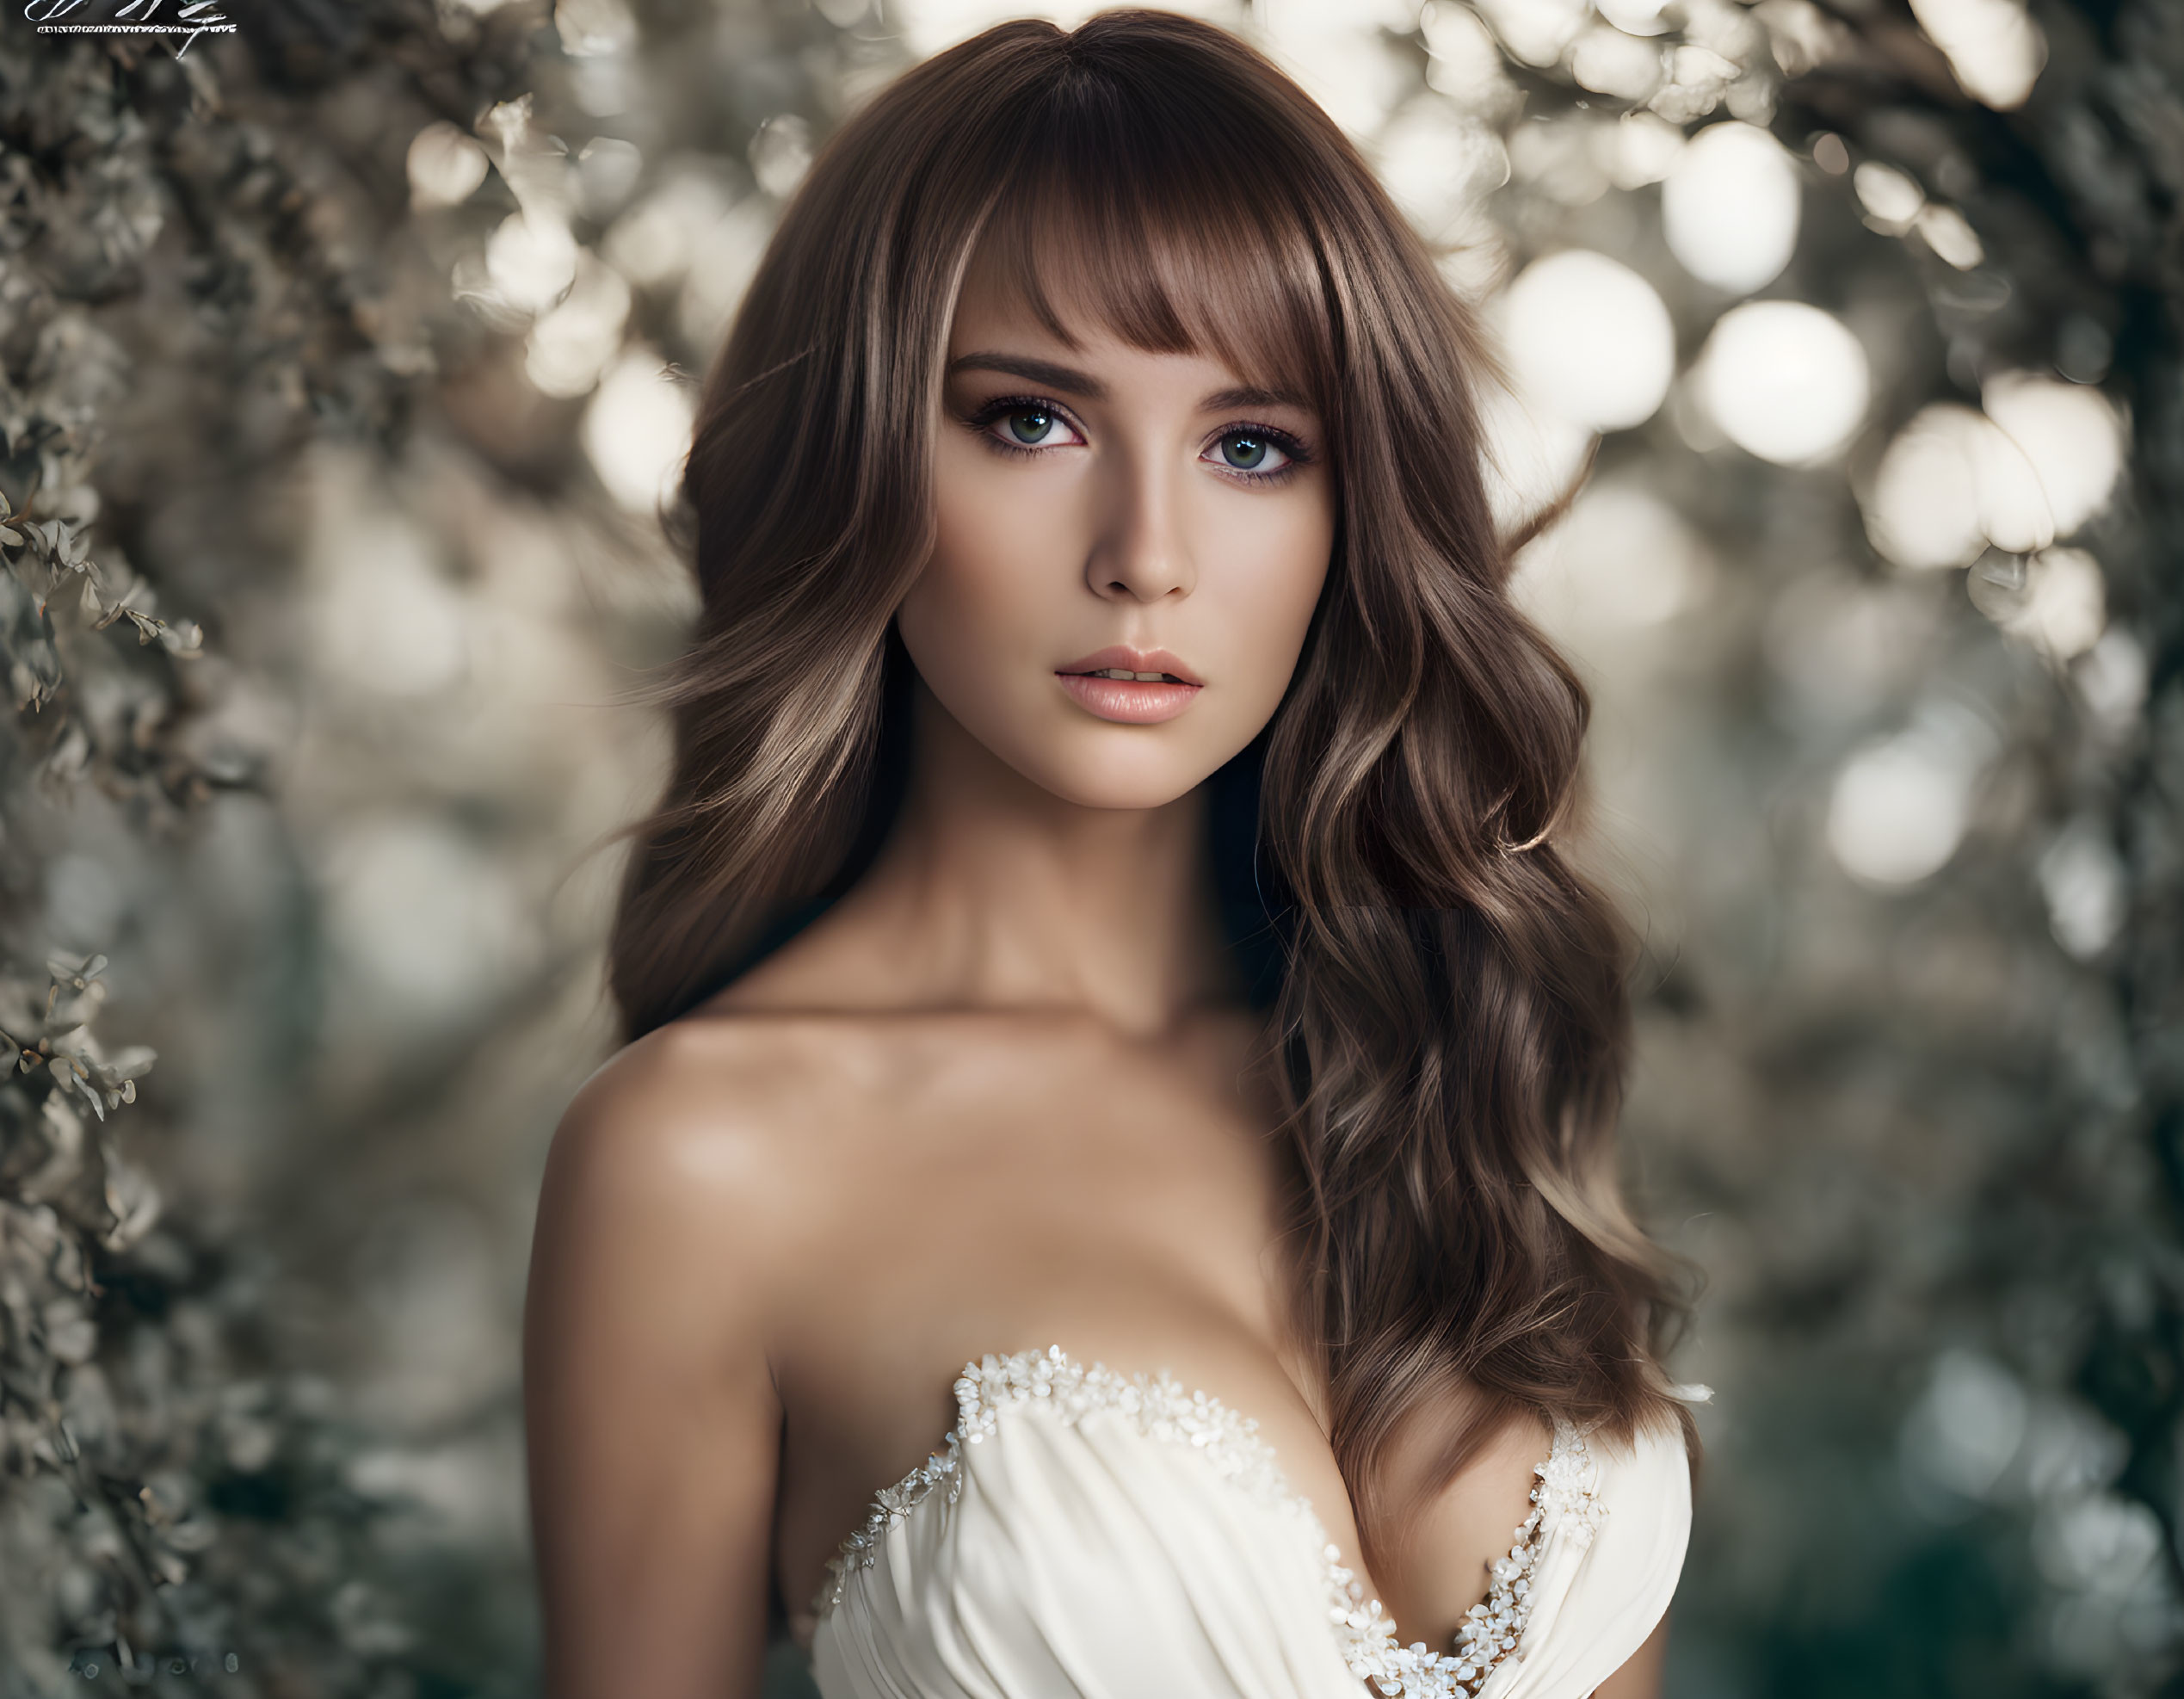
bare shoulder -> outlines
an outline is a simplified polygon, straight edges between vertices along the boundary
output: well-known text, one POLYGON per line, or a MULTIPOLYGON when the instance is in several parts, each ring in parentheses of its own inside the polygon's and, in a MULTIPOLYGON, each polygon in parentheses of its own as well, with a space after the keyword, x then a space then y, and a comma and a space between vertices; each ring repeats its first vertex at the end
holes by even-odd
POLYGON ((784 1341, 848 1246, 865 1245, 920 1187, 942 1188, 1003 1149, 1021 1154, 1026 1106, 1091 1099, 1119 1078, 1124 1057, 1076 1020, 971 1011, 737 1009, 705 1006, 624 1047, 587 1081, 567 1108, 549 1154, 534 1241, 534 1291, 557 1265, 569 1282, 593 1282, 602 1265, 629 1264, 632 1291, 671 1290, 700 1337, 784 1341))
POLYGON ((811 1210, 824 1194, 799 1146, 807 1094, 796 1047, 736 1023, 676 1022, 618 1052, 577 1093, 555 1134, 540 1193, 525 1310, 524 1381, 527 1462, 553 1692, 573 1694, 756 1692, 782 1413, 777 1385, 783 1282, 798 1279, 811 1210))
POLYGON ((643 1173, 667 1173, 689 1183, 732 1185, 740 1165, 781 1155, 801 1096, 811 1081, 777 1020, 685 1018, 656 1030, 623 1047, 592 1074, 572 1098, 556 1135, 557 1150, 567 1144, 586 1160, 643 1173))
POLYGON ((638 1230, 700 1226, 714 1251, 741 1245, 756 1256, 780 1251, 828 1199, 824 1146, 839 1136, 857 1096, 859 1035, 843 1023, 767 1016, 687 1017, 647 1035, 620 1050, 590 1077, 571 1100, 554 1135, 546 1192, 580 1194, 593 1214, 610 1214, 638 1230))

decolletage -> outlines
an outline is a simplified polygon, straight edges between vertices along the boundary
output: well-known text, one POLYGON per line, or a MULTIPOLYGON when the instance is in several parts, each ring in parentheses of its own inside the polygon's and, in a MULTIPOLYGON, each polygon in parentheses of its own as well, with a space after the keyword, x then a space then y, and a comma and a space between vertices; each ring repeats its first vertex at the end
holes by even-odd
POLYGON ((813 1607, 812 1670, 824 1699, 1355 1699, 1360 1690, 1421 1699, 1582 1699, 1638 1650, 1666 1609, 1681 1566, 1690 1517, 1689 1474, 1681 1437, 1645 1433, 1622 1447, 1560 1423, 1532 1493, 1533 1509, 1448 1652, 1404 1642, 1378 1600, 1370 1600, 1306 1500, 1288 1486, 1254 1421, 1163 1375, 1126 1376, 1052 1347, 968 1363, 955 1385, 959 1419, 929 1461, 876 1495, 864 1523, 842 1542, 813 1607))

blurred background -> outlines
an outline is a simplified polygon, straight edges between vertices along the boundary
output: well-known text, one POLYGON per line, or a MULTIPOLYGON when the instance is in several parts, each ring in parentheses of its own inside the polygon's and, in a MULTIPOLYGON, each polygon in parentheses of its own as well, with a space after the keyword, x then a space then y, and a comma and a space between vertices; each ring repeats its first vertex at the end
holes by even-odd
MULTIPOLYGON (((516 1335, 537 1177, 561 1106, 612 1046, 598 967, 614 857, 600 842, 651 798, 663 740, 626 695, 678 646, 694 603, 657 518, 705 370, 784 200, 842 114, 916 59, 1025 7, 965 0, 287 0, 198 40, 38 34, 10 7, 0 28, 0 633, 15 711, 0 776, 0 1696, 120 1680, 162 1692, 430 1699, 534 1693, 516 1335)), ((2178 269, 2184 262, 2184 6, 2176 0, 1204 0, 1294 71, 1358 141, 1508 351, 1493 410, 1496 495, 1515 522, 1590 466, 1570 512, 1523 553, 1517 589, 1591 681, 1601 856, 1645 938, 1629 1164, 1646 1219, 1711 1282, 1675 1369, 1716 1387, 1695 1543, 1675 1613, 1669 1692, 1680 1697, 2178 1693, 2184 1338, 2184 534, 2178 269)))

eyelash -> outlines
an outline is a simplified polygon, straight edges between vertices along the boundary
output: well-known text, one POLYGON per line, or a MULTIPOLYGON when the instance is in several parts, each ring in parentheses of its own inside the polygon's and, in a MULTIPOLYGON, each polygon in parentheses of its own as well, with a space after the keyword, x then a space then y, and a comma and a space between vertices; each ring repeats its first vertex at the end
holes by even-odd
MULTIPOLYGON (((1274 471, 1263 473, 1225 466, 1218 468, 1225 475, 1238 481, 1269 485, 1282 483, 1311 462, 1314 457, 1299 439, 1281 429, 1246 421, 1232 423, 1214 435, 1208 446, 1233 436, 1249 436, 1270 443, 1282 451, 1288 463, 1274 471)), ((1021 395, 996 398, 981 405, 966 422, 994 451, 1013 456, 1030 457, 1046 451, 1043 446, 1011 443, 995 435, 990 427, 1010 412, 1034 409, 1048 412, 1064 421, 1082 434, 1082 429, 1067 411, 1046 397, 1021 395)))

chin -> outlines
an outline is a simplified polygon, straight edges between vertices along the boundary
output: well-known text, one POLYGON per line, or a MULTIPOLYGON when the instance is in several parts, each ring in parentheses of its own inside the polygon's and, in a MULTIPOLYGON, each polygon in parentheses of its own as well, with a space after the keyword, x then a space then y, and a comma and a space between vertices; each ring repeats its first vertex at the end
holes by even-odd
POLYGON ((1064 800, 1084 807, 1114 810, 1146 811, 1162 807, 1188 794, 1206 775, 1164 785, 1144 782, 1113 775, 1089 775, 1083 782, 1047 787, 1064 800))
POLYGON ((1060 799, 1083 807, 1122 810, 1149 810, 1162 807, 1189 794, 1222 764, 1227 756, 1169 746, 1114 747, 1115 739, 1097 738, 1093 747, 1026 751, 1010 763, 1020 773, 1060 799))

